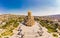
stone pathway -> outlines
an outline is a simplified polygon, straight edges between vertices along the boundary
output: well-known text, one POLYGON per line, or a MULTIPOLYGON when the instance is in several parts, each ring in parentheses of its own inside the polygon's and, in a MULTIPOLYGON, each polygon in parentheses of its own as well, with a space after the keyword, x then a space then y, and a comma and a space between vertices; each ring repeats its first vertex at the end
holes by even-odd
POLYGON ((22 38, 53 38, 51 34, 48 33, 44 27, 41 26, 41 27, 40 26, 39 28, 40 24, 36 22, 35 25, 34 25, 31 27, 30 27, 23 25, 21 26, 22 32, 23 35, 24 33, 24 37, 22 38), (42 36, 38 36, 40 35, 36 32, 41 31, 43 31, 43 33, 41 32, 42 34, 42 36), (42 27, 43 28, 42 29, 40 28, 42 27))
POLYGON ((31 27, 26 26, 22 24, 21 23, 18 29, 18 32, 10 38, 53 38, 53 36, 49 33, 48 33, 46 28, 42 27, 39 23, 35 22, 35 23, 36 24, 31 27))

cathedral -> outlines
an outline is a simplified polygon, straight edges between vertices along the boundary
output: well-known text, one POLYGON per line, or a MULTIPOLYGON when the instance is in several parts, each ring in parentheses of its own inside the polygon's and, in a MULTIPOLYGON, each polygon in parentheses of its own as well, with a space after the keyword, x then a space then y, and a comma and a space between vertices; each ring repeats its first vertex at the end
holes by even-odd
POLYGON ((28 15, 25 19, 25 25, 28 26, 33 26, 35 23, 34 17, 32 16, 32 12, 30 11, 28 11, 28 15))

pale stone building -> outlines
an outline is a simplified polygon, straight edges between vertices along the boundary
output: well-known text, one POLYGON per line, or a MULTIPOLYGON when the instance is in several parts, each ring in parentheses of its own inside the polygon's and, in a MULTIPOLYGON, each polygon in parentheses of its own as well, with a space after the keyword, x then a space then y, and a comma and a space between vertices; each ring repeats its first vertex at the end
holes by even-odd
POLYGON ((25 25, 28 26, 33 26, 35 23, 34 17, 32 16, 32 12, 30 11, 28 11, 28 15, 25 19, 25 25))

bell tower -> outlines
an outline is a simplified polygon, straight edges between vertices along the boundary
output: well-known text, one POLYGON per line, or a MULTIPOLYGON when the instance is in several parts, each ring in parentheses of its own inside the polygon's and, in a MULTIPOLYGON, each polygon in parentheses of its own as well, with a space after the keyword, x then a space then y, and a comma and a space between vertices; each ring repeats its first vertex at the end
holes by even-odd
POLYGON ((28 18, 24 20, 26 20, 25 25, 28 26, 33 26, 35 23, 34 17, 32 16, 32 12, 30 11, 28 11, 28 16, 25 18, 28 18))
POLYGON ((28 11, 28 16, 31 16, 32 15, 31 11, 28 11))

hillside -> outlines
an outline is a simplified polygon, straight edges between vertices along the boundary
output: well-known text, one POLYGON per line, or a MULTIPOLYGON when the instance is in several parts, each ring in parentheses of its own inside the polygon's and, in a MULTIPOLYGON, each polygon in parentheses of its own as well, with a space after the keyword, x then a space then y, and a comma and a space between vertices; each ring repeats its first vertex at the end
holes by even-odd
MULTIPOLYGON (((0 15, 0 30, 1 32, 0 32, 0 37, 11 37, 12 38, 12 37, 15 37, 16 38, 18 36, 16 35, 16 31, 17 33, 21 33, 18 31, 18 27, 21 27, 23 31, 25 32, 24 30, 24 27, 25 29, 29 30, 30 28, 27 29, 27 26, 24 25, 23 23, 25 21, 25 18, 27 17, 27 15, 13 15, 13 14, 3 14, 3 15, 0 15), (21 27, 21 24, 24 25, 24 26, 21 27), (15 34, 16 36, 14 36, 15 34), (9 35, 7 36, 7 35, 9 35), (11 37, 11 36, 13 36, 11 37)), ((45 37, 48 38, 48 37, 51 36, 50 38, 52 38, 52 37, 60 37, 60 15, 50 15, 50 16, 34 16, 34 19, 38 24, 40 24, 40 26, 42 26, 42 29, 45 29, 43 34, 44 34, 44 36, 43 35, 42 36, 40 36, 39 35, 35 37, 38 37, 38 36, 41 38, 41 37, 45 37), (45 32, 46 34, 50 35, 47 37, 45 36, 45 32), (48 30, 46 31, 46 29, 48 30)), ((34 27, 33 30, 35 30, 36 29, 35 26, 34 27)), ((38 27, 39 28, 37 24, 36 27, 38 27)), ((31 31, 28 34, 31 33, 32 31, 31 31)), ((32 30, 32 27, 31 27, 31 30, 32 30)), ((32 37, 34 37, 33 35, 32 37)), ((28 31, 25 31, 28 32, 28 31)), ((21 30, 19 29, 19 30, 21 30)), ((31 35, 31 34, 30 34, 31 35)), ((20 36, 20 35, 19 35, 20 36)), ((25 37, 25 36, 24 36, 25 37)))

